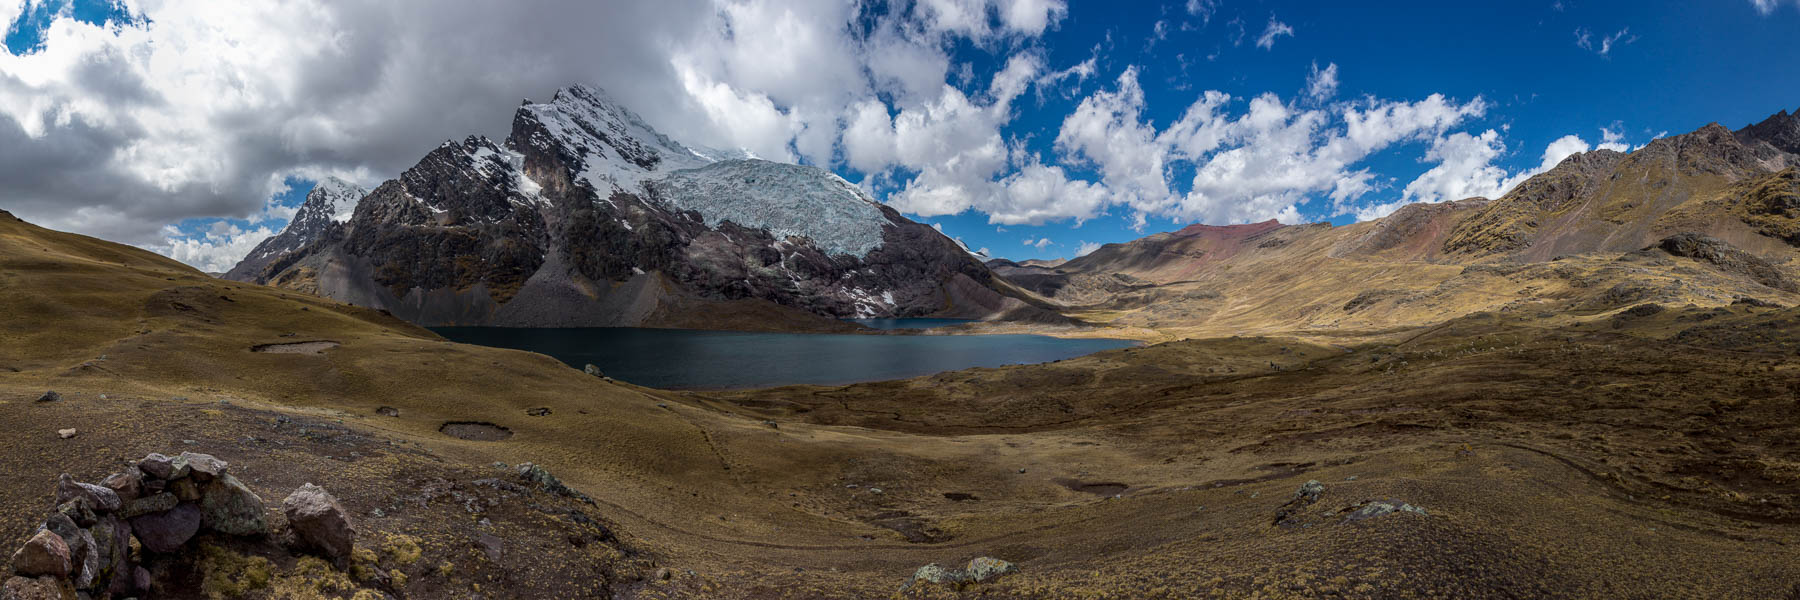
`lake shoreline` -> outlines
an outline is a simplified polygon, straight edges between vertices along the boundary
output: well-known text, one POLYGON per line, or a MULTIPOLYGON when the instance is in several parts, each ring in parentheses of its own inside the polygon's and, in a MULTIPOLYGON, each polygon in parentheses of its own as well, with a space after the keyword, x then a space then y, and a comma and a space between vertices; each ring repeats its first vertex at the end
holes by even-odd
POLYGON ((529 351, 545 355, 578 369, 592 363, 608 376, 637 385, 670 390, 699 391, 749 390, 796 385, 832 386, 906 379, 971 368, 1050 363, 1113 349, 1141 346, 1140 340, 1100 338, 1070 338, 1025 334, 943 334, 932 328, 871 330, 887 335, 860 333, 784 333, 651 328, 532 328, 442 327, 431 330, 452 342, 529 351))

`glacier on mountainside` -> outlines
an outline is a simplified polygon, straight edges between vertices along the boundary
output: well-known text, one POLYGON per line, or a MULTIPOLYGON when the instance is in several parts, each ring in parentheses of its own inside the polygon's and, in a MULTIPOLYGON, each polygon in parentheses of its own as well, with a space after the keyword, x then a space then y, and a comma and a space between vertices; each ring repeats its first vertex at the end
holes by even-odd
POLYGON ((863 257, 883 243, 883 227, 889 223, 875 203, 863 190, 835 175, 818 168, 753 159, 724 161, 698 168, 673 171, 665 177, 648 183, 653 198, 677 210, 691 210, 699 213, 713 229, 726 220, 747 228, 767 230, 779 239, 791 236, 806 237, 830 255, 845 254, 863 257))

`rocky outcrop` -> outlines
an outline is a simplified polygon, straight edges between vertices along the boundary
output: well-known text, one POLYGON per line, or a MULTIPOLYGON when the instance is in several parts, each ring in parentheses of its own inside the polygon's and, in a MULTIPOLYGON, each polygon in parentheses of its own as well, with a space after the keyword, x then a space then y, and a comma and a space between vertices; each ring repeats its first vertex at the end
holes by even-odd
MULTIPOLYGON (((1740 129, 1733 133, 1741 143, 1764 156, 1774 156, 1780 153, 1800 156, 1800 111, 1793 113, 1783 110, 1761 122, 1740 129)), ((1789 159, 1786 164, 1800 164, 1789 159)))
MULTIPOLYGON (((206 454, 186 452, 174 457, 153 453, 138 461, 135 469, 110 475, 98 485, 79 482, 66 473, 60 476, 55 489, 55 506, 36 534, 11 556, 12 575, 0 590, 0 600, 32 598, 122 598, 152 593, 151 570, 141 563, 192 563, 198 539, 259 538, 269 533, 265 507, 259 497, 230 472, 228 462, 206 454), (134 538, 143 551, 134 559, 131 542, 134 538)), ((355 534, 341 505, 323 489, 308 483, 289 497, 283 506, 297 545, 339 558, 349 555, 355 534)))
POLYGON ((971 559, 962 569, 951 569, 942 567, 934 563, 920 567, 901 589, 905 590, 928 584, 945 585, 961 588, 971 584, 983 583, 1007 574, 1017 572, 1017 567, 1010 562, 986 556, 971 559))
POLYGON ((1639 252, 1644 253, 1660 251, 1669 255, 1697 259, 1725 272, 1743 275, 1761 284, 1775 289, 1792 292, 1800 291, 1799 287, 1780 269, 1765 259, 1743 251, 1721 240, 1691 232, 1672 235, 1639 252))
MULTIPOLYGON (((405 173, 367 193, 342 225, 295 225, 320 231, 281 235, 312 240, 271 257, 260 267, 249 260, 227 276, 322 294, 428 325, 565 326, 625 326, 691 323, 690 313, 779 309, 813 318, 876 317, 989 317, 1036 309, 1028 296, 1002 283, 961 245, 875 201, 859 188, 822 169, 732 156, 688 147, 658 133, 599 89, 578 86, 561 90, 547 103, 527 103, 515 112, 512 131, 503 143, 477 136, 442 144, 405 173)), ((710 313, 703 320, 728 321, 710 313)))
POLYGON ((1300 486, 1287 502, 1277 509, 1274 518, 1274 524, 1280 526, 1292 526, 1298 524, 1299 518, 1306 509, 1318 501, 1325 489, 1322 483, 1316 480, 1309 480, 1300 486))

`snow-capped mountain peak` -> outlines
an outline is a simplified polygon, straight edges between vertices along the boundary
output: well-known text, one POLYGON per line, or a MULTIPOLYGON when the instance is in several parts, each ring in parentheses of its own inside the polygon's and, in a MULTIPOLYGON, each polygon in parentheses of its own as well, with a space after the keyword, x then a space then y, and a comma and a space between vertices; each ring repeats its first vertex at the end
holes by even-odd
POLYGON ((709 150, 696 151, 660 133, 601 89, 583 85, 575 85, 558 91, 549 103, 527 103, 519 108, 512 144, 529 144, 540 150, 558 150, 580 168, 578 176, 600 191, 634 191, 652 173, 703 166, 716 160, 718 156, 709 150), (518 134, 529 131, 521 140, 518 134))
POLYGON ((333 176, 329 176, 318 181, 302 206, 302 210, 306 210, 309 205, 313 207, 335 223, 343 223, 349 221, 353 214, 358 201, 368 193, 366 189, 333 176))
POLYGON ((350 221, 357 205, 367 194, 367 190, 347 181, 328 176, 317 182, 287 225, 281 232, 264 240, 247 255, 228 275, 248 276, 287 254, 326 237, 332 229, 350 221))

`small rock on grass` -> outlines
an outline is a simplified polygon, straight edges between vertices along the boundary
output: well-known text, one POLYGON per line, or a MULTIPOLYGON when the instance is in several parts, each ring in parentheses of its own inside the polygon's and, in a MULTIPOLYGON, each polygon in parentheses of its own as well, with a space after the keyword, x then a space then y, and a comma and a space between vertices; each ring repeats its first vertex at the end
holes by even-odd
POLYGON ((57 430, 58 436, 62 439, 69 439, 75 437, 78 432, 76 428, 67 428, 57 430))
POLYGON ((54 402, 61 400, 61 396, 58 392, 52 391, 45 391, 36 401, 41 403, 54 402))
POLYGON ((300 547, 316 550, 334 560, 350 556, 356 532, 344 509, 335 497, 323 488, 307 482, 283 500, 283 511, 300 547))

